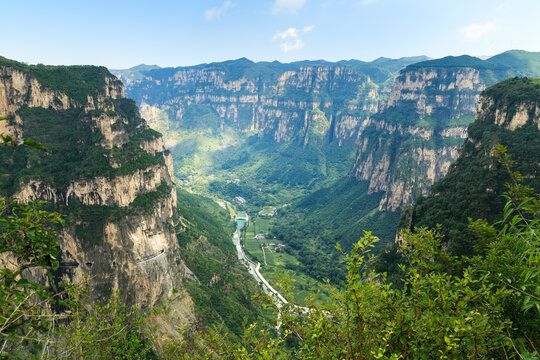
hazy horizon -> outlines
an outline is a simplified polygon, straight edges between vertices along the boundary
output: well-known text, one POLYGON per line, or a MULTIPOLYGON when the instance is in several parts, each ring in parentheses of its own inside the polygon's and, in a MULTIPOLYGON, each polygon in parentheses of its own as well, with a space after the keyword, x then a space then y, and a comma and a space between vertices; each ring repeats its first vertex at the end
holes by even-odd
POLYGON ((161 67, 184 66, 223 61, 245 57, 253 61, 270 61, 291 62, 309 59, 323 59, 331 62, 347 59, 370 61, 380 57, 395 58, 424 55, 433 58, 466 54, 479 57, 490 56, 512 49, 540 52, 540 24, 534 16, 540 12, 540 2, 532 0, 497 1, 481 0, 473 2, 462 0, 447 3, 424 0, 265 0, 256 2, 243 0, 165 1, 154 3, 147 0, 106 2, 102 0, 73 2, 65 0, 46 2, 31 0, 23 4, 3 1, 3 30, 0 34, 0 55, 22 62, 57 65, 66 64, 84 64, 103 65, 112 69, 125 69, 141 64, 156 64, 161 67))

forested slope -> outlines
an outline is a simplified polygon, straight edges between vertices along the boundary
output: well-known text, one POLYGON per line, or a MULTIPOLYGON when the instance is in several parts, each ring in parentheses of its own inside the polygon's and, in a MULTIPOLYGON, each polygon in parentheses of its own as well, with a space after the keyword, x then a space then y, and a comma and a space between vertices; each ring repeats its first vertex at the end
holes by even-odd
POLYGON ((424 226, 432 228, 441 223, 441 232, 450 243, 452 252, 458 255, 473 255, 475 243, 467 233, 468 218, 476 219, 482 218, 491 223, 501 219, 503 207, 506 201, 502 194, 507 190, 505 184, 511 182, 509 174, 494 156, 495 147, 497 143, 507 147, 508 153, 516 164, 515 169, 523 175, 523 183, 533 188, 536 193, 540 191, 540 111, 540 79, 513 78, 492 86, 483 92, 475 122, 469 126, 467 139, 460 151, 460 156, 450 169, 446 177, 433 185, 429 196, 420 198, 415 206, 405 214, 410 220, 409 227, 424 226))

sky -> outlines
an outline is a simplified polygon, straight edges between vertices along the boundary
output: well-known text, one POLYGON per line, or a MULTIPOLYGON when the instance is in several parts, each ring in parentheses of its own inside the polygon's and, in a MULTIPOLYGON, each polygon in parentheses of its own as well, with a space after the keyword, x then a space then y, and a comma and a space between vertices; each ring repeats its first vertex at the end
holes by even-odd
POLYGON ((81 64, 104 65, 111 69, 125 69, 142 63, 163 66, 185 66, 247 57, 254 61, 277 61, 285 62, 322 59, 332 61, 351 59, 370 61, 382 56, 393 58, 421 55, 437 58, 450 55, 490 56, 512 49, 540 51, 540 0, 238 0, 90 0, 33 0, 0 0, 0 56, 32 64, 81 64))

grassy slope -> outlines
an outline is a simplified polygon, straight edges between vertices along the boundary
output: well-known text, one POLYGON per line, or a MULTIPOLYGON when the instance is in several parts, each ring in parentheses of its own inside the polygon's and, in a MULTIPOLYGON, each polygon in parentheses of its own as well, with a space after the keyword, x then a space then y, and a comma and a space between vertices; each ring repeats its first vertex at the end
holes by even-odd
POLYGON ((192 281, 188 283, 188 290, 196 305, 197 311, 206 326, 210 326, 214 324, 223 324, 233 333, 238 336, 242 335, 244 318, 250 323, 257 322, 265 322, 265 315, 260 303, 251 300, 259 291, 255 281, 242 265, 238 262, 235 248, 232 242, 233 223, 230 221, 229 212, 218 205, 212 200, 178 189, 178 210, 181 215, 181 223, 177 230, 177 237, 182 250, 181 255, 187 265, 198 278, 199 282, 192 281))

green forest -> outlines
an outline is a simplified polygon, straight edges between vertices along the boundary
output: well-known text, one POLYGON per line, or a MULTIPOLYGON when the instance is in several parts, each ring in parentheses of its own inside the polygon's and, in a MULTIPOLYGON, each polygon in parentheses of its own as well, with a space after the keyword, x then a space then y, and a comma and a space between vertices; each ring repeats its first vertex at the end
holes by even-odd
MULTIPOLYGON (((540 79, 512 77, 482 91, 478 110, 456 160, 445 175, 403 212, 380 209, 384 191, 369 191, 369 181, 356 179, 350 169, 358 145, 351 139, 338 142, 320 129, 330 128, 330 118, 320 117, 306 133, 283 142, 252 132, 229 129, 219 134, 220 118, 205 105, 188 109, 198 122, 176 127, 177 143, 168 151, 162 145, 161 135, 146 124, 133 100, 103 96, 109 71, 104 67, 27 65, 0 57, 0 68, 10 67, 38 80, 43 86, 65 93, 78 103, 64 110, 23 105, 0 121, 20 128, 26 139, 0 133, 0 359, 261 359, 539 359, 540 343, 540 127, 539 123, 540 79), (156 168, 163 170, 155 186, 128 194, 128 189, 118 191, 130 201, 125 204, 92 205, 66 193, 62 202, 20 201, 9 198, 23 185, 34 179, 63 195, 74 181, 97 178, 106 181, 144 171, 153 175, 156 168), (108 146, 94 123, 101 115, 111 121, 111 130, 124 134, 115 146, 108 146), (160 293, 161 275, 171 268, 181 281, 160 293), (259 270, 285 299, 269 296, 258 275, 259 270), (136 293, 144 298, 157 288, 156 303, 132 305, 136 293), (250 216, 246 227, 240 232, 233 220, 240 211, 250 216), (170 153, 178 154, 177 184, 173 184, 170 153), (130 242, 107 242, 106 233, 129 237, 130 242), (138 290, 147 274, 151 286, 138 290), (85 259, 71 256, 78 251, 88 253, 85 259), (75 266, 84 274, 74 281, 75 266), (102 104, 91 109, 89 97, 102 104), (114 279, 120 272, 125 289, 114 279), (239 241, 244 248, 236 248, 232 234, 239 241), (99 274, 106 280, 93 286, 99 274), (125 255, 126 262, 115 261, 125 255)), ((396 158, 416 147, 432 150, 448 144, 457 147, 462 138, 426 140, 396 132, 389 135, 375 122, 439 131, 443 125, 463 125, 473 118, 443 111, 421 118, 410 101, 375 115, 364 124, 362 136, 371 137, 362 151, 385 150, 396 158)), ((487 82, 521 72, 537 71, 535 60, 528 53, 513 51, 485 61, 464 55, 410 65, 411 59, 339 62, 354 76, 371 77, 385 84, 401 67, 442 69, 463 66, 479 68, 487 82)), ((224 74, 224 79, 276 80, 284 64, 239 60, 203 65, 224 74)), ((349 85, 332 89, 331 80, 323 92, 305 93, 291 85, 279 96, 325 101, 335 89, 336 108, 367 89, 349 85)), ((173 70, 144 66, 129 75, 141 81, 148 72, 166 78, 173 70)), ((326 65, 324 61, 286 63, 289 70, 311 65, 326 65)), ((416 171, 407 159, 396 162, 410 173, 416 171)), ((185 92, 209 85, 204 81, 184 88, 185 92)), ((148 97, 165 97, 169 94, 153 92, 148 97)), ((310 111, 321 116, 324 105, 310 111)))

